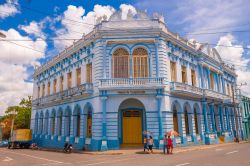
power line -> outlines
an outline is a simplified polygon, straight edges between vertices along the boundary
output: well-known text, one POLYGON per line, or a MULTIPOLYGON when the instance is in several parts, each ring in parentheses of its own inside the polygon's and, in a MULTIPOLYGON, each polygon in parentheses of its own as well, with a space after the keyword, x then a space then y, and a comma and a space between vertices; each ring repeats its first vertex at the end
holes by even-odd
POLYGON ((46 53, 39 50, 33 49, 33 48, 22 45, 18 44, 14 42, 9 41, 5 41, 7 42, 18 46, 21 47, 35 51, 40 53, 44 54, 46 53))
POLYGON ((247 30, 243 30, 231 31, 226 31, 212 32, 195 33, 189 32, 191 33, 187 33, 185 34, 192 35, 210 35, 224 33, 241 33, 250 32, 250 31, 248 28, 247 30))

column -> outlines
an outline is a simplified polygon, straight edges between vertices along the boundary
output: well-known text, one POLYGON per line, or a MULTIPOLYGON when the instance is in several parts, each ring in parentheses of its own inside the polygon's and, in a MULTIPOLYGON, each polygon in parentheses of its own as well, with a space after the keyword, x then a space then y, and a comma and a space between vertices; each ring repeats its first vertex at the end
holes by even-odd
POLYGON ((208 89, 211 89, 211 84, 210 75, 210 71, 211 70, 207 69, 207 73, 208 83, 208 89))
POLYGON ((222 90, 223 94, 227 93, 225 91, 225 84, 223 75, 221 75, 222 85, 222 90))
POLYGON ((156 77, 159 77, 159 62, 158 51, 159 43, 158 45, 159 40, 158 42, 159 39, 157 39, 155 45, 155 52, 156 56, 155 54, 156 60, 156 77))
MULTIPOLYGON (((130 50, 129 61, 129 77, 132 78, 133 76, 132 72, 134 71, 131 69, 133 69, 132 65, 133 67, 132 60, 132 54, 130 50)), ((112 70, 111 71, 112 73, 112 70)), ((111 75, 111 77, 112 77, 112 76, 111 75)))
POLYGON ((207 111, 206 109, 207 103, 206 101, 202 101, 202 107, 204 120, 205 134, 208 133, 208 124, 207 111))
POLYGON ((224 115, 223 117, 223 111, 222 104, 219 104, 219 105, 218 109, 219 107, 220 120, 221 124, 220 122, 221 126, 221 132, 224 132, 225 131, 224 124, 224 117, 223 119, 224 115))
POLYGON ((212 122, 212 126, 213 132, 216 132, 217 131, 215 126, 215 122, 214 109, 214 104, 211 104, 210 106, 211 118, 212 122))
MULTIPOLYGON (((67 85, 68 81, 68 76, 66 70, 64 74, 63 72, 63 90, 69 89, 68 88, 67 86, 69 85, 67 85)), ((59 80, 59 85, 60 83, 60 78, 59 80)))
POLYGON ((107 58, 106 51, 106 43, 105 39, 102 43, 102 47, 103 51, 102 49, 103 53, 102 52, 103 56, 102 54, 103 60, 103 70, 102 68, 103 72, 103 77, 102 78, 106 79, 107 78, 106 71, 106 56, 107 58))
POLYGON ((107 131, 106 116, 106 102, 107 100, 106 91, 102 91, 101 93, 102 93, 101 99, 102 105, 102 134, 101 147, 101 151, 105 151, 108 150, 107 142, 106 131, 107 133, 106 129, 107 131))
POLYGON ((163 138, 162 122, 162 115, 161 108, 162 96, 160 88, 159 90, 158 88, 156 97, 157 101, 158 117, 158 122, 159 132, 159 136, 158 141, 159 139, 159 149, 162 149, 164 145, 163 138))
POLYGON ((229 116, 228 108, 226 107, 225 109, 226 115, 227 129, 227 131, 230 131, 230 127, 229 116))
POLYGON ((71 77, 72 81, 72 87, 76 87, 77 86, 76 73, 76 68, 73 68, 72 71, 72 79, 71 77))
POLYGON ((199 86, 200 88, 204 88, 204 84, 203 73, 202 66, 199 64, 198 68, 199 72, 199 81, 200 79, 199 83, 200 81, 199 86))

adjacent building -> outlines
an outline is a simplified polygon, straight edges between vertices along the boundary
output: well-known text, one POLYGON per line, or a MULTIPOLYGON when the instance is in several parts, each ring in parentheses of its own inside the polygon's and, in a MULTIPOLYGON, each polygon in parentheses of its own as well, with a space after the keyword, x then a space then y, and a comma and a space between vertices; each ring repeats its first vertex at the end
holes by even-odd
POLYGON ((244 135, 246 139, 250 139, 250 98, 245 96, 241 96, 241 103, 242 115, 242 119, 244 120, 242 120, 244 132, 245 135, 244 135))
POLYGON ((176 130, 180 135, 174 137, 174 146, 184 146, 198 144, 213 144, 232 141, 236 132, 242 134, 241 116, 237 114, 238 109, 234 110, 234 104, 239 102, 233 99, 237 78, 234 68, 229 66, 224 63, 216 49, 210 48, 208 44, 200 44, 194 41, 189 41, 170 31, 164 22, 164 18, 157 14, 150 16, 146 13, 139 11, 135 14, 129 11, 126 17, 118 10, 108 20, 104 20, 98 23, 91 32, 55 57, 50 61, 35 70, 34 77, 34 83, 31 126, 34 140, 41 146, 55 148, 62 148, 65 141, 69 141, 77 149, 101 150, 116 149, 125 146, 141 145, 143 136, 146 132, 154 137, 155 147, 162 148, 164 135, 167 131, 176 130))

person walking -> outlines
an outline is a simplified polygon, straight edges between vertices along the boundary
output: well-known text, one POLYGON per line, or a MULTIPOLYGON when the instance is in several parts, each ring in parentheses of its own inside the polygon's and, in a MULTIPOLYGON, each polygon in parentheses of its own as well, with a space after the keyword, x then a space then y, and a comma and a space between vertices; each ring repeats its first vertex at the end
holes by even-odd
POLYGON ((148 142, 148 147, 151 153, 153 153, 153 140, 152 136, 150 136, 148 142))
POLYGON ((173 142, 171 138, 170 137, 169 135, 167 141, 167 146, 170 154, 173 154, 173 142))
POLYGON ((167 154, 169 154, 169 150, 167 145, 168 143, 167 135, 165 135, 164 138, 164 144, 163 149, 163 153, 166 154, 166 148, 167 150, 167 154))
POLYGON ((146 149, 149 151, 148 147, 148 143, 147 136, 145 135, 143 140, 144 146, 144 153, 146 149))

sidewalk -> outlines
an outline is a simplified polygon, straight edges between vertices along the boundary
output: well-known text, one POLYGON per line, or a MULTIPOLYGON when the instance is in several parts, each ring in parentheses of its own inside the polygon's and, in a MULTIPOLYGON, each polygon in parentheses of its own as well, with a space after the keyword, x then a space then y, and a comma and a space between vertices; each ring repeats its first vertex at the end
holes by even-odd
MULTIPOLYGON (((83 154, 100 155, 114 155, 129 154, 147 154, 147 152, 145 153, 143 151, 143 147, 141 148, 134 148, 128 149, 112 150, 100 152, 80 151, 82 152, 79 152, 83 154)), ((234 144, 238 144, 238 143, 233 142, 231 143, 218 144, 210 145, 195 145, 184 147, 178 147, 174 148, 174 153, 181 153, 191 151, 201 150, 213 148, 226 146, 234 144)), ((164 150, 154 149, 153 148, 154 154, 162 154, 164 150)), ((250 143, 249 141, 241 141, 239 144, 248 143, 250 143)))

